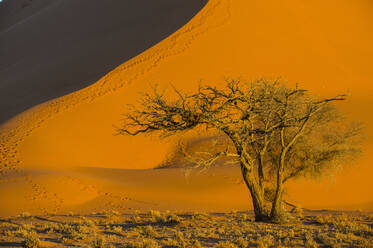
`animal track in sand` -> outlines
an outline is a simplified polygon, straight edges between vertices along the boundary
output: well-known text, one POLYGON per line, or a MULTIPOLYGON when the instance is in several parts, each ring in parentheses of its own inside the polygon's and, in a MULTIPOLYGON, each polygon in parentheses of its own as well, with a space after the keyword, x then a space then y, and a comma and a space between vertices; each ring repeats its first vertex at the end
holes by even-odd
POLYGON ((22 161, 18 160, 18 145, 36 129, 40 127, 49 119, 80 104, 92 102, 98 98, 122 88, 125 84, 130 84, 143 75, 157 67, 162 61, 169 57, 185 52, 197 37, 213 29, 225 24, 229 20, 230 14, 230 0, 210 0, 206 5, 190 22, 170 36, 152 48, 123 64, 109 73, 94 84, 86 88, 62 97, 47 102, 34 107, 13 118, 0 127, 0 170, 13 170, 21 165, 22 161))
MULTIPOLYGON (((124 86, 133 82, 140 77, 157 67, 161 62, 169 57, 177 55, 186 51, 197 37, 209 31, 222 25, 228 21, 230 16, 229 5, 230 7, 230 0, 210 0, 207 4, 190 22, 170 36, 152 48, 123 64, 109 73, 94 84, 86 88, 67 95, 36 106, 13 118, 0 127, 0 181, 6 180, 6 175, 19 169, 22 163, 18 157, 19 151, 18 147, 24 139, 31 135, 33 131, 40 127, 48 120, 59 114, 81 104, 92 102, 105 95, 116 91, 124 86)), ((32 200, 39 199, 43 199, 54 202, 55 210, 58 211, 65 202, 55 194, 49 191, 26 175, 23 179, 30 184, 34 193, 28 197, 32 200)))

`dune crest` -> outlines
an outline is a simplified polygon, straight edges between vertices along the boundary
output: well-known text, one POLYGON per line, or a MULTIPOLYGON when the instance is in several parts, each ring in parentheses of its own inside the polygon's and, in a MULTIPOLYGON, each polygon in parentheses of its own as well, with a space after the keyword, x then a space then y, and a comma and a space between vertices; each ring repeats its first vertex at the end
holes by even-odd
POLYGON ((208 0, 160 0, 156 2, 148 0, 101 1, 97 0, 84 1, 64 0, 39 0, 35 1, 23 0, 6 0, 0 6, 0 55, 0 78, 2 90, 0 92, 0 124, 14 116, 34 106, 84 88, 97 81, 118 66, 150 48, 175 32, 195 16, 206 4, 208 0))
POLYGON ((155 68, 160 62, 168 57, 181 53, 186 50, 197 37, 210 29, 223 24, 229 14, 227 7, 227 1, 212 1, 187 25, 179 30, 174 34, 151 49, 139 55, 135 58, 125 63, 114 70, 92 85, 84 89, 42 104, 32 108, 4 123, 0 128, 1 142, 0 144, 1 164, 11 168, 23 161, 17 160, 18 148, 18 144, 34 130, 38 128, 46 121, 56 115, 80 104, 92 102, 108 93, 116 91, 124 86, 133 82, 139 77, 155 68), (206 22, 206 19, 210 19, 214 24, 211 26, 201 25, 206 22))

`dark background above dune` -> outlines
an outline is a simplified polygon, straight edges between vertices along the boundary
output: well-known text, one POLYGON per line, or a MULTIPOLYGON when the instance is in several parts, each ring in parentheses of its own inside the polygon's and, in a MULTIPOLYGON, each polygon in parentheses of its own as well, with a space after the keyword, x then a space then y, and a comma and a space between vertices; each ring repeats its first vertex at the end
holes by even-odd
POLYGON ((207 0, 78 0, 5 0, 0 5, 0 123, 33 106, 51 99, 67 94, 85 87, 93 83, 116 67, 164 39, 186 23, 206 4, 207 0))

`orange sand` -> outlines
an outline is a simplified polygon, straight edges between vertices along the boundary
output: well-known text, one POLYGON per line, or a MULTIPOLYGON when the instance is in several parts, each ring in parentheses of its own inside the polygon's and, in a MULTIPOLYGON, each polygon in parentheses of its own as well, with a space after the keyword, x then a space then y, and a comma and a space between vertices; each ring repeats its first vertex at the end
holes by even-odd
MULTIPOLYGON (((299 181, 290 185, 288 198, 306 207, 319 208, 372 209, 373 205, 373 169, 369 155, 373 152, 373 144, 369 138, 373 133, 373 116, 369 113, 373 102, 373 74, 371 59, 373 55, 373 3, 368 0, 333 0, 329 1, 269 0, 210 0, 206 7, 190 22, 170 37, 133 59, 120 66, 90 87, 35 107, 5 123, 1 128, 3 136, 0 150, 3 162, 18 168, 33 169, 37 168, 50 169, 84 166, 106 168, 139 169, 151 168, 162 162, 173 140, 160 141, 156 138, 114 136, 114 125, 118 125, 127 103, 135 103, 138 92, 149 89, 149 83, 159 83, 164 86, 170 83, 185 90, 194 90, 201 80, 206 83, 222 84, 225 77, 240 77, 251 80, 260 77, 282 78, 292 84, 299 82, 300 86, 324 95, 336 94, 348 91, 352 93, 350 100, 342 104, 342 108, 350 117, 363 121, 367 128, 367 140, 364 157, 354 166, 336 175, 334 184, 328 178, 318 182, 299 181)), ((140 183, 144 180, 160 182, 158 176, 132 179, 124 176, 118 184, 122 185, 116 189, 110 175, 105 179, 113 192, 119 189, 128 194, 139 193, 134 196, 164 206, 168 204, 181 207, 185 204, 212 210, 226 208, 245 208, 251 205, 245 196, 248 192, 243 185, 233 186, 223 180, 207 193, 198 187, 189 189, 176 183, 172 185, 174 174, 160 176, 171 181, 164 189, 156 183, 143 186, 139 190, 136 186, 125 187, 126 180, 140 183)), ((85 184, 102 188, 98 190, 90 190, 85 201, 106 197, 99 179, 102 173, 93 170, 94 177, 89 179, 85 184)), ((1 194, 9 196, 9 201, 0 204, 4 213, 24 196, 14 196, 23 189, 21 184, 18 189, 0 187, 1 194)), ((50 195, 59 190, 48 187, 54 183, 46 183, 45 191, 50 195)), ((31 174, 32 180, 42 184, 47 180, 31 174)), ((71 184, 71 192, 82 192, 71 184)), ((74 202, 76 206, 84 203, 74 202)), ((65 194, 71 196, 76 193, 65 194)))

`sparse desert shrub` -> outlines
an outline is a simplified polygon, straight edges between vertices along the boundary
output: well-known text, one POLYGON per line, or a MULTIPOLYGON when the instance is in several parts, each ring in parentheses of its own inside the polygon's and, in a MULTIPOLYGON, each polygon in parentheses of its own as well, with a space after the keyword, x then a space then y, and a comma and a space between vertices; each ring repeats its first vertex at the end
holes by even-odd
POLYGON ((137 229, 133 229, 127 232, 126 233, 126 237, 131 238, 137 238, 141 236, 141 234, 137 229))
POLYGON ((334 243, 333 239, 328 236, 328 234, 324 233, 319 233, 317 236, 317 240, 322 244, 326 246, 333 246, 334 244, 334 243))
POLYGON ((193 242, 193 246, 191 247, 196 248, 202 248, 202 246, 198 240, 194 240, 193 242))
POLYGON ((79 217, 80 219, 78 223, 82 225, 88 226, 90 227, 94 227, 96 224, 96 222, 92 220, 88 219, 85 217, 79 217))
POLYGON ((150 214, 150 217, 154 218, 154 220, 160 219, 162 218, 162 214, 158 211, 154 210, 150 210, 148 214, 149 216, 150 214))
POLYGON ((18 228, 12 232, 12 236, 13 235, 17 237, 25 238, 31 235, 34 235, 34 233, 29 231, 30 230, 23 228, 25 227, 20 227, 18 228))
POLYGON ((194 220, 205 221, 209 219, 210 217, 207 213, 199 212, 197 212, 197 211, 192 214, 192 219, 194 220))
POLYGON ((181 223, 181 218, 175 214, 170 214, 168 215, 167 215, 166 219, 166 223, 168 224, 175 225, 181 223))
POLYGON ((34 224, 30 223, 25 223, 21 225, 22 228, 29 231, 35 228, 34 224))
POLYGON ((117 234, 122 235, 124 234, 124 232, 121 226, 113 226, 112 229, 113 232, 117 234))
POLYGON ((237 246, 239 248, 244 248, 248 247, 249 243, 248 245, 248 241, 246 241, 243 237, 239 237, 235 239, 234 242, 237 246))
POLYGON ((23 243, 23 247, 26 248, 39 248, 40 246, 40 239, 35 235, 30 235, 26 236, 24 241, 23 243))
POLYGON ((137 224, 142 222, 142 218, 139 216, 132 216, 130 220, 131 223, 137 224))
POLYGON ((160 248, 159 244, 153 239, 141 239, 143 240, 138 240, 129 242, 129 246, 132 248, 160 248))
POLYGON ((346 233, 346 239, 350 241, 355 241, 359 240, 359 237, 358 237, 352 233, 348 233, 347 235, 346 233))
POLYGON ((105 245, 106 243, 104 238, 100 236, 96 237, 95 238, 92 242, 91 244, 91 248, 105 248, 105 245))
POLYGON ((122 222, 121 221, 120 218, 116 215, 109 214, 111 215, 106 215, 105 218, 105 220, 101 223, 111 225, 117 224, 122 222))
POLYGON ((69 238, 63 237, 60 239, 60 242, 63 244, 68 244, 72 241, 68 239, 69 238))
POLYGON ((149 215, 151 216, 152 221, 156 223, 160 223, 170 225, 175 225, 181 223, 181 218, 175 214, 168 211, 167 212, 163 214, 158 211, 150 210, 148 214, 149 215))
POLYGON ((237 248, 237 246, 233 243, 229 241, 225 241, 223 242, 219 242, 217 246, 217 248, 237 248))
POLYGON ((88 222, 77 223, 63 224, 58 224, 51 226, 49 230, 45 230, 51 233, 53 232, 58 233, 64 235, 65 238, 73 240, 81 240, 85 239, 90 235, 94 235, 96 226, 90 221, 86 221, 88 222))
POLYGON ((178 247, 178 243, 175 239, 171 238, 167 238, 166 240, 162 240, 161 242, 162 246, 169 247, 178 247))
POLYGON ((241 214, 243 215, 239 215, 241 216, 239 217, 241 221, 248 222, 246 221, 251 221, 250 217, 246 214, 241 214))
POLYGON ((277 217, 272 219, 273 224, 274 223, 281 224, 285 224, 290 223, 295 221, 295 218, 288 212, 284 210, 283 210, 281 211, 279 212, 281 213, 278 213, 277 217))
POLYGON ((31 217, 31 214, 28 212, 23 212, 19 214, 19 217, 23 218, 27 218, 31 217))
POLYGON ((145 227, 143 233, 145 234, 143 235, 149 238, 153 238, 157 236, 157 232, 153 229, 153 227, 148 225, 148 226, 145 227))
POLYGON ((267 248, 269 247, 265 244, 263 243, 265 242, 259 241, 257 243, 257 247, 260 248, 267 248))
POLYGON ((225 234, 226 230, 222 227, 217 227, 216 229, 216 233, 221 235, 224 234, 225 234))
POLYGON ((292 212, 295 216, 299 218, 303 218, 304 217, 303 214, 303 208, 298 204, 291 210, 291 214, 292 212))
POLYGON ((238 211, 233 209, 232 209, 229 214, 233 216, 236 216, 238 213, 238 211))
POLYGON ((260 238, 260 239, 257 243, 258 247, 269 247, 275 245, 275 240, 273 236, 269 234, 268 234, 264 236, 260 238))
POLYGON ((373 214, 369 215, 367 215, 366 218, 368 221, 373 222, 373 214))
POLYGON ((287 236, 291 238, 293 238, 295 235, 295 233, 293 229, 290 229, 288 232, 287 236))
POLYGON ((307 248, 317 248, 318 246, 317 242, 313 239, 312 235, 309 235, 308 232, 305 236, 305 241, 304 246, 307 248))
POLYGON ((108 213, 111 215, 118 216, 121 214, 119 212, 115 210, 112 210, 108 213))
POLYGON ((342 215, 334 216, 330 215, 326 216, 317 216, 315 219, 317 223, 328 226, 344 234, 347 234, 352 233, 358 236, 362 236, 363 237, 368 236, 372 236, 373 232, 372 228, 367 225, 360 223, 357 222, 354 218, 355 217, 348 216, 344 214, 340 214, 342 215))
POLYGON ((330 215, 319 215, 315 217, 315 221, 319 224, 325 224, 330 223, 332 222, 332 218, 334 218, 330 215))
POLYGON ((144 245, 140 248, 158 248, 160 247, 156 241, 152 239, 145 239, 144 241, 143 239, 143 244, 141 245, 144 245))
POLYGON ((175 239, 178 243, 179 246, 184 247, 186 246, 186 243, 184 238, 184 234, 182 232, 178 231, 176 231, 175 234, 175 239))
POLYGON ((242 236, 242 232, 237 228, 233 228, 232 232, 231 233, 232 236, 238 237, 242 236))

